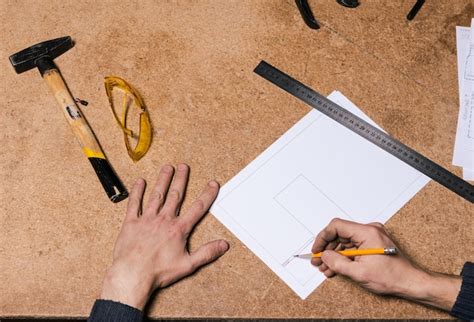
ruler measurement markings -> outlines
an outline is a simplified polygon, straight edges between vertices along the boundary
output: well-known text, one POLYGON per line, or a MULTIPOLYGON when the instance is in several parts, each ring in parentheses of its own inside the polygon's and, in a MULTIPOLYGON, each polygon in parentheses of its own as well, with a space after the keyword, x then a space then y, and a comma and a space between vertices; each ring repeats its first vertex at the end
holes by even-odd
POLYGON ((263 61, 253 70, 259 75, 286 91, 337 122, 398 158, 469 201, 474 203, 474 187, 470 184, 414 150, 350 112, 324 97, 310 88, 263 61))

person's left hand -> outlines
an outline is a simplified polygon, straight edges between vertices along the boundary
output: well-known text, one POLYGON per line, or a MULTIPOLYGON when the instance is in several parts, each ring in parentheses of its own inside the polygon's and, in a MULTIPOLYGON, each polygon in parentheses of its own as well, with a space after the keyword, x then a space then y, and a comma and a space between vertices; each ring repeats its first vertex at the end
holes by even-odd
POLYGON ((101 298, 120 302, 142 310, 151 294, 155 289, 165 287, 192 273, 198 268, 213 261, 225 253, 229 247, 228 243, 223 240, 216 240, 203 245, 194 252, 190 254, 187 249, 187 240, 193 228, 207 212, 217 195, 219 188, 218 182, 210 181, 201 194, 184 215, 178 216, 185 192, 190 168, 184 164, 180 164, 177 169, 173 182, 174 167, 168 165, 163 167, 160 172, 146 209, 142 212, 142 201, 145 188, 145 180, 139 179, 135 184, 130 194, 126 216, 116 243, 113 256, 113 264, 107 271, 104 281, 101 298))

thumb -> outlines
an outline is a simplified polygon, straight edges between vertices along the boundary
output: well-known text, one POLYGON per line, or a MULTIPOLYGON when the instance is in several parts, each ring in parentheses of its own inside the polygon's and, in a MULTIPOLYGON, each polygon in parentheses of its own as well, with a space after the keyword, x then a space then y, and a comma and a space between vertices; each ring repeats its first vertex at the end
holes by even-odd
POLYGON ((335 251, 327 250, 322 253, 321 259, 328 267, 332 271, 337 274, 343 275, 351 277, 355 272, 356 267, 354 267, 354 262, 346 256, 341 255, 335 251))
POLYGON ((207 243, 201 246, 194 252, 190 254, 190 258, 193 270, 195 270, 202 266, 207 264, 215 260, 221 256, 229 249, 229 245, 226 241, 222 240, 216 240, 207 243))

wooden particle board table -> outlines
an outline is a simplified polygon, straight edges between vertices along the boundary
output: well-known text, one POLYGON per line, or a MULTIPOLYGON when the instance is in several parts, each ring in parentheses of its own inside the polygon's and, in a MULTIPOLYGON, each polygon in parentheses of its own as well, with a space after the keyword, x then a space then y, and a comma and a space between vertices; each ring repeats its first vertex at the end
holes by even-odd
MULTIPOLYGON (((312 31, 304 23, 293 1, 79 1, 4 1, 0 2, 1 45, 0 49, 1 139, 3 147, 0 156, 0 317, 86 317, 99 292, 104 271, 111 262, 112 249, 123 219, 126 203, 112 204, 106 197, 93 171, 37 71, 16 75, 8 60, 10 54, 40 41, 67 35, 73 36, 76 46, 55 60, 74 95, 89 102, 83 111, 111 162, 128 188, 140 176, 153 183, 162 164, 185 162, 192 168, 185 209, 208 180, 214 178, 223 183, 227 181, 309 111, 308 107, 253 74, 253 69, 262 58, 324 94, 338 89, 392 135, 459 175, 462 171, 451 164, 458 110, 455 25, 469 26, 474 13, 474 1, 427 1, 414 20, 409 23, 405 17, 415 1, 362 1, 358 9, 347 9, 330 0, 309 1, 322 29, 312 31), (120 76, 134 85, 141 93, 149 109, 154 127, 154 139, 151 149, 144 159, 134 164, 126 153, 121 132, 112 117, 103 85, 103 78, 109 75, 120 76)), ((325 281, 305 302, 300 299, 250 251, 210 214, 197 227, 190 241, 192 250, 208 240, 225 237, 232 247, 224 257, 190 277, 158 293, 152 300, 148 313, 150 317, 340 318, 450 318, 444 312, 395 298, 372 295, 346 279, 338 277, 325 281)), ((423 268, 458 275, 465 261, 474 259, 473 206, 432 181, 388 222, 387 227, 404 251, 423 268)))

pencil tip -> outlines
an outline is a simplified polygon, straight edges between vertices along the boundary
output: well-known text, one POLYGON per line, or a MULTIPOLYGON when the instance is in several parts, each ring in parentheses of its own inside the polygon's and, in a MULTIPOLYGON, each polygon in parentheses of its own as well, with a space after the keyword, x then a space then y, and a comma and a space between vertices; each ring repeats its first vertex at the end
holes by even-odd
POLYGON ((299 257, 299 255, 293 255, 293 257, 299 257))

